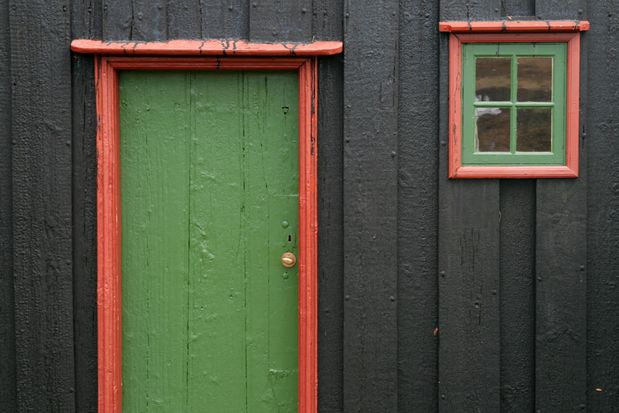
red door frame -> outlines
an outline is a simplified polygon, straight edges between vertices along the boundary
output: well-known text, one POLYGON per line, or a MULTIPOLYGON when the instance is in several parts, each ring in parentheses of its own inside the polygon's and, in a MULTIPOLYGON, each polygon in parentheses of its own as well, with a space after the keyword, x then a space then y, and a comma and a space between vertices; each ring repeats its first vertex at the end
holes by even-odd
POLYGON ((340 53, 342 49, 342 42, 320 42, 304 45, 267 45, 233 42, 178 41, 172 51, 169 43, 109 43, 87 40, 77 40, 72 43, 72 51, 109 54, 96 56, 95 76, 97 113, 98 118, 97 137, 98 167, 97 188, 98 277, 97 281, 98 363, 98 411, 105 412, 122 412, 122 376, 121 229, 119 89, 118 70, 284 70, 297 71, 299 83, 299 225, 298 348, 298 412, 303 413, 315 413, 317 409, 317 63, 316 56, 340 53), (263 57, 183 57, 169 55, 193 55, 205 55, 267 56, 263 57), (128 56, 140 54, 144 48, 144 54, 167 55, 154 57, 128 56), (284 54, 289 57, 276 57, 284 54))

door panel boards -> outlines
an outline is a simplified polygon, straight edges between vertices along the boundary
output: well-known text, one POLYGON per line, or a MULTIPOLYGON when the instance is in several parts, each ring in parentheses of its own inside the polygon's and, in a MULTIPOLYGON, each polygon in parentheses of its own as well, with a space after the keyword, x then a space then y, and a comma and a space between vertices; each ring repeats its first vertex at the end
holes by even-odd
POLYGON ((278 261, 282 251, 296 251, 298 196, 298 89, 296 73, 224 72, 126 72, 121 74, 121 164, 123 239, 123 357, 124 407, 129 410, 195 411, 207 405, 218 412, 259 411, 295 411, 297 403, 297 270, 284 270, 278 261))

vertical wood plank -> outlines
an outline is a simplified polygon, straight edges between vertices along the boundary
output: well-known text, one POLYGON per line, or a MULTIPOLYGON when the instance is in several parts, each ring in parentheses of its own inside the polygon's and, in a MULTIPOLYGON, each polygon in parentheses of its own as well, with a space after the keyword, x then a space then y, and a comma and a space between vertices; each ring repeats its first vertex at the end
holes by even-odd
POLYGON ((247 404, 246 386, 242 379, 246 375, 245 328, 247 293, 245 268, 244 205, 243 181, 244 163, 241 153, 243 146, 243 79, 241 73, 196 73, 191 76, 191 124, 190 229, 189 330, 188 411, 197 411, 207 405, 216 410, 245 411, 247 404), (216 386, 209 382, 209 377, 216 377, 216 386), (204 104, 212 99, 213 104, 204 104))
POLYGON ((243 161, 244 203, 243 231, 245 239, 246 321, 246 349, 247 411, 296 411, 298 404, 298 293, 298 267, 285 270, 278 259, 283 251, 297 253, 299 189, 298 182, 298 79, 295 73, 245 73, 244 94, 245 104, 243 161), (285 229, 281 224, 284 220, 289 224, 285 229))
POLYGON ((0 5, 0 125, 5 125, 0 136, 0 411, 16 411, 15 342, 14 301, 12 255, 13 251, 12 214, 12 196, 11 127, 11 99, 9 5, 8 0, 1 0, 0 5))
POLYGON ((502 17, 535 16, 535 4, 536 0, 502 0, 501 4, 502 8, 501 12, 502 17))
MULTIPOLYGON (((102 23, 102 32, 103 40, 124 40, 147 41, 160 41, 168 39, 168 0, 102 0, 103 4, 102 23)), ((175 10, 180 6, 175 4, 175 10)))
POLYGON ((167 2, 167 30, 169 39, 199 39, 203 38, 202 23, 201 25, 202 15, 202 4, 197 0, 176 0, 167 2))
POLYGON ((596 0, 535 0, 535 9, 536 17, 544 19, 562 19, 579 20, 586 19, 587 4, 594 4, 596 0))
POLYGON ((138 41, 159 41, 168 39, 167 4, 168 0, 131 0, 131 14, 130 39, 138 41))
POLYGON ((133 40, 132 29, 134 17, 133 3, 132 0, 102 0, 102 39, 110 41, 117 40, 133 40))
MULTIPOLYGON (((343 66, 341 56, 319 59, 318 82, 318 242, 319 279, 318 366, 318 411, 328 413, 338 413, 343 411, 343 279, 343 208, 342 204, 343 176, 343 66)), ((343 21, 343 0, 313 0, 313 38, 318 39, 342 39, 343 21)))
POLYGON ((503 180, 500 185, 500 294, 501 346, 500 370, 501 411, 517 413, 534 410, 535 359, 535 211, 536 183, 532 180, 503 180))
MULTIPOLYGON (((580 153, 580 177, 572 180, 537 180, 536 239, 536 409, 543 412, 558 411, 573 411, 586 409, 586 336, 587 332, 586 319, 587 306, 586 299, 587 277, 586 264, 587 244, 586 229, 587 187, 586 152, 581 138, 580 153)), ((536 0, 536 17, 543 19, 580 19, 583 11, 579 1, 536 0)), ((581 59, 581 115, 586 107, 587 73, 587 61, 581 59)), ((581 130, 586 130, 585 117, 581 116, 581 130)), ((581 55, 586 57, 586 48, 583 43, 581 55)))
POLYGON ((120 86, 122 225, 122 318, 123 408, 128 411, 139 411, 154 408, 166 411, 187 411, 188 326, 189 228, 189 110, 188 73, 157 72, 146 75, 136 72, 121 73, 120 86))
POLYGON ((602 412, 611 411, 619 406, 619 330, 616 326, 619 319, 619 215, 619 150, 617 138, 619 96, 613 86, 619 74, 619 56, 617 46, 619 42, 619 3, 615 2, 589 2, 588 17, 591 22, 591 31, 586 34, 586 51, 582 58, 588 58, 588 87, 582 93, 590 103, 586 112, 588 130, 584 137, 589 161, 587 167, 587 272, 588 292, 587 301, 588 311, 587 376, 588 410, 602 412))
POLYGON ((249 11, 249 41, 281 42, 292 42, 307 41, 311 40, 312 30, 312 0, 300 0, 275 2, 266 0, 251 0, 249 11))
POLYGON ((75 405, 73 311, 71 173, 72 164, 71 123, 70 4, 68 0, 21 2, 11 0, 9 10, 12 90, 12 182, 13 196, 12 200, 14 241, 13 260, 15 304, 17 411, 74 411, 75 405))
POLYGON ((398 32, 397 24, 398 2, 394 0, 368 1, 346 2, 344 37, 346 46, 344 76, 344 188, 343 196, 344 222, 344 411, 396 412, 397 408, 397 157, 398 144, 397 137, 398 83, 397 50, 398 32))
POLYGON ((438 406, 438 336, 435 331, 438 321, 438 285, 437 272, 438 250, 437 238, 438 210, 438 104, 438 55, 439 35, 436 29, 439 9, 437 2, 406 1, 400 4, 399 63, 400 81, 398 123, 399 134, 398 163, 398 399, 398 412, 435 412, 438 406))
MULTIPOLYGON (((448 412, 455 411, 500 411, 499 381, 500 377, 499 263, 499 182, 495 180, 449 180, 447 176, 448 64, 448 36, 441 36, 440 110, 439 219, 439 410, 448 412)), ((442 1, 440 5, 440 20, 477 20, 498 18, 501 6, 500 0, 485 0, 476 2, 442 1)))
MULTIPOLYGON (((96 144, 96 112, 94 82, 94 65, 92 56, 74 55, 72 59, 72 122, 73 192, 72 196, 73 216, 73 293, 75 348, 75 377, 76 411, 95 411, 97 407, 97 353, 96 290, 97 286, 96 201, 96 183, 97 167, 96 144)), ((101 16, 102 8, 100 0, 72 1, 71 24, 73 38, 101 38, 101 16)))
POLYGON ((317 40, 341 40, 343 33, 343 0, 313 0, 312 3, 312 37, 317 40))
POLYGON ((539 181, 537 189, 537 247, 536 270, 537 276, 536 299, 536 406, 538 411, 574 411, 586 408, 586 214, 586 194, 583 173, 577 181, 539 181))
POLYGON ((344 302, 343 281, 344 262, 343 257, 343 164, 342 152, 343 148, 343 67, 341 57, 320 58, 319 67, 318 117, 318 250, 319 273, 318 287, 319 291, 318 354, 318 401, 319 411, 329 413, 341 412, 343 408, 343 309, 344 302))
POLYGON ((445 0, 440 3, 440 20, 444 21, 449 20, 471 20, 471 21, 488 19, 489 20, 495 20, 500 19, 503 0, 445 0))
MULTIPOLYGON (((257 4, 256 1, 244 0, 230 0, 218 3, 211 0, 199 0, 202 31, 204 38, 231 38, 235 39, 240 38, 249 38, 251 29, 249 21, 250 11, 250 4, 257 4)), ((265 29, 269 27, 273 20, 266 20, 259 24, 263 24, 265 29)), ((266 16, 256 16, 257 22, 266 16)), ((288 24, 294 24, 291 20, 288 24)), ((288 5, 288 2, 283 3, 288 5)))
MULTIPOLYGON (((500 285, 500 385, 501 411, 516 412, 532 411, 535 404, 535 237, 536 180, 501 180, 500 185, 500 285)), ((502 17, 527 16, 535 16, 535 0, 503 0, 502 5, 502 17)))
MULTIPOLYGON (((440 336, 439 355, 439 387, 440 397, 439 410, 448 412, 462 410, 498 411, 500 407, 499 386, 500 370, 499 279, 499 187, 493 182, 464 181, 455 183, 446 183, 443 179, 439 201, 439 332, 440 336)), ((442 162, 441 166, 446 168, 447 164, 442 162)))

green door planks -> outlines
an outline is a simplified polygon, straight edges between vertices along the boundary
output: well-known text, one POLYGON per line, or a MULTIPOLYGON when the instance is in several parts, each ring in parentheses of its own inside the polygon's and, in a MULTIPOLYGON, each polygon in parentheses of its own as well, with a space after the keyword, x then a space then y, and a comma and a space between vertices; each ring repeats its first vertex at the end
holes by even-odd
POLYGON ((120 73, 121 119, 123 403, 124 412, 294 412, 297 407, 297 318, 298 314, 297 269, 285 270, 278 259, 284 251, 297 251, 298 179, 298 90, 296 72, 226 72, 200 71, 138 72, 120 73))

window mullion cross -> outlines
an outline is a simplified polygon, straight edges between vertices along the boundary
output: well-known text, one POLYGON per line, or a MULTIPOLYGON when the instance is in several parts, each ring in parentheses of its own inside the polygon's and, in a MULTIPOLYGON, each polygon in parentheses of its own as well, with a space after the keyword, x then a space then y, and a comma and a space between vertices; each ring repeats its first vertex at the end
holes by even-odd
POLYGON ((512 54, 511 68, 510 89, 511 87, 510 96, 511 103, 510 110, 510 153, 515 155, 517 144, 517 110, 516 106, 517 100, 517 59, 516 54, 512 54))

